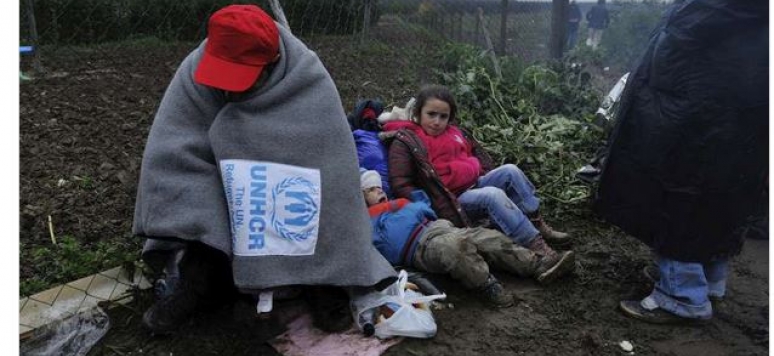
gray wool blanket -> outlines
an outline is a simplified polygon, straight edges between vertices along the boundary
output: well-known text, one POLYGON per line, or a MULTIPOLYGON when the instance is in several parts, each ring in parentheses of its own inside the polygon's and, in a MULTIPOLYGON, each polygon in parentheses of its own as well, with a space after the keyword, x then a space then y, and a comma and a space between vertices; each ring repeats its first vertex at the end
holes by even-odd
POLYGON ((147 238, 144 253, 169 247, 169 242, 156 237, 202 242, 231 256, 235 285, 242 290, 261 289, 289 285, 371 286, 395 277, 394 270, 372 245, 369 219, 360 187, 356 150, 335 85, 317 55, 280 25, 280 59, 264 82, 252 91, 227 99, 223 91, 195 84, 193 74, 204 47, 203 43, 183 61, 166 91, 150 131, 142 162, 133 227, 133 234, 147 238))

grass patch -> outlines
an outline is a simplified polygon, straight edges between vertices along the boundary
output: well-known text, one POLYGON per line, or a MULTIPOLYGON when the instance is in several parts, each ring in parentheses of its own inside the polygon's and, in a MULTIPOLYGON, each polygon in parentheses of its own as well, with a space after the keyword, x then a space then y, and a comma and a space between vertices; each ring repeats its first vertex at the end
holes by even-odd
POLYGON ((38 246, 27 249, 22 244, 20 260, 27 267, 36 271, 32 277, 20 281, 20 297, 28 296, 55 286, 59 284, 66 283, 104 270, 136 261, 138 257, 137 246, 114 241, 100 241, 88 248, 74 236, 65 235, 58 239, 57 244, 38 246))

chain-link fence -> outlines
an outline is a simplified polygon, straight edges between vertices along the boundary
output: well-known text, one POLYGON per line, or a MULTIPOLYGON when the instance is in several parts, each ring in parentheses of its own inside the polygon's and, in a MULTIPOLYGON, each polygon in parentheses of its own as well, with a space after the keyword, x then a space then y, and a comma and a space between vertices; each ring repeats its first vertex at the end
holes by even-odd
MULTIPOLYGON (((552 28, 552 1, 476 0, 350 0, 346 1, 326 0, 286 0, 272 3, 268 1, 248 1, 240 3, 255 3, 280 20, 282 14, 293 32, 302 37, 317 35, 352 35, 342 41, 362 41, 377 32, 384 23, 398 23, 402 26, 418 26, 449 41, 466 43, 504 55, 516 56, 528 62, 548 58, 550 51, 552 28)), ((35 45, 35 56, 45 65, 47 53, 70 51, 72 55, 78 55, 71 46, 86 46, 151 37, 166 41, 197 41, 206 37, 206 21, 214 11, 233 2, 224 0, 21 0, 20 45, 35 45)))

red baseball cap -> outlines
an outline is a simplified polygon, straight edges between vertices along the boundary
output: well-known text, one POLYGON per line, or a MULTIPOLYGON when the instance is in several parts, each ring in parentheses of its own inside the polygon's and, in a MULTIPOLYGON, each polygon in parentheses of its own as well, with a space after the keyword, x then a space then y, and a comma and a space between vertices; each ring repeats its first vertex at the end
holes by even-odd
POLYGON ((257 6, 253 5, 230 5, 219 10, 210 17, 208 25, 208 37, 203 54, 194 74, 194 79, 197 83, 228 91, 241 92, 250 88, 256 81, 266 65, 271 63, 276 59, 279 52, 279 35, 276 23, 267 13, 257 6))

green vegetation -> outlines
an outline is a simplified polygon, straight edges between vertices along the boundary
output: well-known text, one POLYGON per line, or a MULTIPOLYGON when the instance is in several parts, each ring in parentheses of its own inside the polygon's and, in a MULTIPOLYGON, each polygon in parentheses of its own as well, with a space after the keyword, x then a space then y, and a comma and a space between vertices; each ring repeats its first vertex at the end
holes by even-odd
POLYGON ((78 187, 85 190, 90 190, 94 188, 94 181, 92 177, 88 176, 73 176, 74 180, 78 182, 78 187))
POLYGON ((20 242, 20 260, 24 266, 40 271, 30 278, 20 280, 19 296, 25 296, 39 292, 59 283, 69 282, 111 268, 127 264, 133 264, 137 259, 136 245, 118 243, 110 240, 100 241, 87 249, 76 237, 65 235, 54 244, 34 247, 30 249, 24 248, 24 242, 20 242))
POLYGON ((528 66, 511 57, 500 58, 503 75, 502 79, 496 78, 490 59, 471 47, 450 45, 441 55, 447 71, 438 74, 442 84, 447 85, 454 93, 460 108, 460 125, 467 129, 491 152, 498 163, 514 163, 522 167, 536 185, 545 202, 553 206, 563 205, 563 209, 577 208, 589 195, 589 188, 578 181, 574 176, 575 171, 588 161, 603 138, 603 131, 592 124, 595 112, 601 95, 590 86, 591 75, 580 66, 569 61, 539 63, 528 66))

